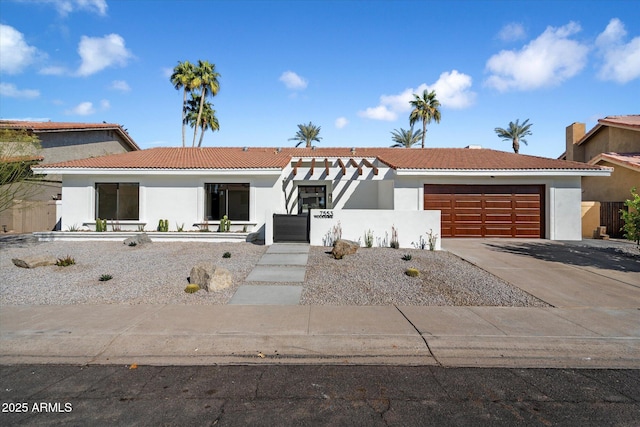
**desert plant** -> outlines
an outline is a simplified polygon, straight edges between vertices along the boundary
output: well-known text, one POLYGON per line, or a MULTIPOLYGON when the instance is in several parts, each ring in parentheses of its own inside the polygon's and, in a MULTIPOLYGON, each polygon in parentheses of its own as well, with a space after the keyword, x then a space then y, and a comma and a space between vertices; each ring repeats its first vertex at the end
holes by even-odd
POLYGON ((200 290, 200 286, 197 284, 191 284, 187 285, 184 291, 187 293, 194 293, 200 290))
POLYGON ((626 239, 633 241, 640 246, 640 196, 635 187, 630 190, 633 198, 625 201, 624 204, 629 210, 620 210, 621 217, 624 222, 622 229, 624 231, 624 235, 626 239))
POLYGON ((177 232, 183 232, 184 230, 184 223, 183 223, 179 225, 176 222, 176 228, 177 232))
POLYGON ((111 280, 113 277, 112 275, 108 274, 102 274, 99 279, 99 281, 103 281, 102 282, 111 280))
POLYGON ((220 232, 229 232, 230 230, 231 222, 228 218, 227 215, 224 215, 222 219, 220 220, 219 229, 220 232))
POLYGON ((107 222, 106 220, 102 220, 99 218, 97 218, 96 221, 96 232, 105 232, 107 229, 107 222))
POLYGON ((374 238, 373 232, 370 229, 366 231, 364 236, 365 244, 367 248, 371 248, 373 246, 374 238))
POLYGON ((410 277, 418 277, 420 273, 418 272, 420 271, 415 268, 408 268, 407 270, 406 268, 405 274, 410 277))
POLYGON ((324 246, 333 246, 336 241, 342 238, 342 228, 339 220, 338 223, 334 226, 327 232, 323 238, 323 242, 324 246))
POLYGON ((248 231, 248 226, 246 225, 244 225, 242 231, 244 233, 248 231))
POLYGON ((168 220, 163 220, 162 218, 159 222, 157 229, 157 231, 162 232, 167 232, 169 231, 168 226, 168 220))
POLYGON ((423 250, 425 249, 427 245, 427 241, 424 239, 422 235, 419 236, 419 241, 417 242, 412 242, 412 244, 414 247, 414 248, 423 250))
POLYGON ((55 265, 58 266, 64 267, 68 266, 73 265, 76 263, 74 258, 69 255, 65 256, 67 257, 62 258, 58 258, 55 265))
POLYGON ((392 226, 391 238, 390 247, 396 249, 400 248, 399 247, 398 233, 396 228, 394 227, 396 226, 392 226))
POLYGON ((137 243, 134 241, 132 241, 128 243, 128 246, 133 247, 137 246, 137 243))
POLYGON ((209 225, 208 220, 206 220, 200 225, 199 230, 201 232, 209 232, 209 225))
POLYGON ((231 257, 231 253, 227 251, 227 252, 224 253, 222 257, 225 258, 229 258, 231 257))
POLYGON ((140 232, 144 232, 144 225, 140 224, 137 227, 137 231, 140 232))
POLYGON ((121 231, 121 227, 119 223, 119 221, 111 221, 111 225, 112 231, 117 232, 121 231))
POLYGON ((428 242, 430 251, 434 251, 436 246, 438 236, 437 232, 436 234, 434 234, 432 229, 430 229, 430 230, 427 234, 428 242))
POLYGON ((404 256, 403 254, 402 260, 406 261, 410 261, 412 259, 412 255, 410 254, 405 254, 404 256))
POLYGON ((76 224, 70 225, 67 229, 68 232, 78 232, 80 230, 78 225, 76 224))

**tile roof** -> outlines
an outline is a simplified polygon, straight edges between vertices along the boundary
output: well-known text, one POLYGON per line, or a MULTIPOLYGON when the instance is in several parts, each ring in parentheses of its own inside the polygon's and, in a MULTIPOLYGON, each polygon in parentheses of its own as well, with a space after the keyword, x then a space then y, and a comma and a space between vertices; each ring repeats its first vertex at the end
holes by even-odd
POLYGON ((582 163, 512 153, 487 149, 445 148, 412 149, 398 148, 356 148, 354 152, 348 148, 267 148, 250 147, 246 149, 239 147, 205 147, 201 148, 155 148, 119 154, 62 162, 43 166, 54 168, 127 169, 283 169, 294 160, 301 158, 315 158, 321 160, 325 158, 363 158, 374 159, 395 169, 506 170, 598 170, 599 166, 582 163))
POLYGON ((640 115, 624 115, 620 116, 609 116, 598 120, 598 124, 591 129, 581 138, 574 143, 577 145, 581 145, 589 139, 602 128, 606 126, 617 127, 627 129, 640 131, 640 115))
POLYGON ((140 148, 122 126, 118 124, 108 123, 86 123, 64 122, 51 122, 31 121, 9 120, 0 120, 0 129, 25 129, 34 133, 45 132, 64 132, 98 130, 113 130, 117 132, 125 142, 129 144, 133 150, 140 150, 140 148))
POLYGON ((635 169, 640 171, 640 153, 619 153, 610 152, 606 153, 602 153, 598 155, 589 161, 589 164, 595 165, 602 161, 608 161, 615 164, 621 165, 635 169))

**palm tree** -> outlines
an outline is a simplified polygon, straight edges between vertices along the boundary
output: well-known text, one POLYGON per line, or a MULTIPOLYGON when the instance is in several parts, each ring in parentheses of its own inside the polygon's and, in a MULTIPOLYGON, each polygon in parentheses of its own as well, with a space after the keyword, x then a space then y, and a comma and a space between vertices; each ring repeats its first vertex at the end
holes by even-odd
MULTIPOLYGON (((216 111, 212 109, 212 104, 206 101, 203 104, 200 127, 201 132, 198 144, 198 148, 202 146, 204 132, 207 130, 218 131, 220 128, 218 120, 215 115, 216 111)), ((191 99, 188 101, 185 115, 184 124, 188 124, 192 127, 196 126, 201 103, 201 95, 191 93, 191 99)))
POLYGON ((437 123, 439 123, 441 118, 440 106, 440 102, 437 100, 435 91, 429 92, 425 89, 421 97, 414 93, 414 100, 410 101, 410 103, 413 108, 410 114, 409 120, 412 127, 417 121, 422 121, 423 125, 421 139, 422 137, 422 148, 424 148, 424 142, 426 134, 426 125, 433 120, 437 123))
POLYGON ((214 96, 219 92, 219 84, 218 79, 220 76, 215 70, 215 64, 212 64, 207 61, 198 60, 198 64, 194 71, 194 78, 193 82, 194 89, 200 89, 201 98, 200 99, 200 105, 196 121, 196 125, 194 129, 194 136, 192 146, 195 146, 197 132, 201 122, 204 106, 204 102, 207 95, 214 96))
POLYGON ((299 141, 296 145, 297 148, 301 143, 305 143, 306 148, 311 148, 311 143, 314 141, 321 142, 319 141, 323 138, 318 136, 320 132, 321 128, 320 126, 315 126, 310 121, 308 125, 302 124, 297 125, 299 129, 296 134, 294 138, 288 138, 291 140, 299 141))
POLYGON ((392 147, 406 148, 410 148, 418 142, 422 136, 422 130, 413 131, 413 126, 410 130, 406 130, 401 127, 399 131, 397 130, 392 131, 392 141, 396 143, 392 147))
POLYGON ((173 70, 170 80, 176 90, 183 88, 182 122, 182 146, 185 147, 185 118, 187 103, 187 93, 191 91, 194 77, 194 65, 187 61, 182 62, 178 62, 178 65, 173 70))
POLYGON ((523 142, 526 146, 528 142, 524 138, 525 136, 532 135, 530 128, 533 124, 528 124, 529 119, 527 119, 521 124, 519 124, 519 118, 514 122, 509 122, 509 129, 497 128, 493 129, 499 137, 506 141, 512 141, 512 145, 514 153, 518 154, 520 146, 519 142, 523 142))

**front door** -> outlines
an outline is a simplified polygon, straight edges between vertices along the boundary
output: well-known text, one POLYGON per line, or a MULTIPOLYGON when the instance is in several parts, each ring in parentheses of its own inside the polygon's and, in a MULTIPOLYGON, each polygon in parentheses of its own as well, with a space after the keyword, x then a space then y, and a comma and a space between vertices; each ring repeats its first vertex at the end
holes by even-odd
POLYGON ((326 186, 298 186, 298 214, 308 214, 311 209, 326 209, 326 186))

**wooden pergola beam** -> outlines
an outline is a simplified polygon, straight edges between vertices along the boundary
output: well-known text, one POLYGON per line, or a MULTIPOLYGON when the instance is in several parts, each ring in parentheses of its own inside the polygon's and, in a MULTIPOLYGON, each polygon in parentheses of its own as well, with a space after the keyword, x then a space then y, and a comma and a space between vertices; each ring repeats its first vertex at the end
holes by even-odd
POLYGON ((328 177, 329 173, 329 162, 327 158, 325 158, 324 161, 325 171, 325 173, 328 177))
POLYGON ((343 175, 346 175, 346 167, 345 165, 341 159, 338 159, 338 163, 341 169, 343 175))
POLYGON ((294 176, 298 173, 297 172, 298 167, 300 167, 302 163, 302 159, 300 158, 295 165, 293 169, 293 174, 294 176))
POLYGON ((311 160, 310 175, 313 175, 314 174, 315 162, 315 160, 317 159, 313 158, 311 160))
POLYGON ((355 167, 356 167, 358 171, 358 175, 362 175, 362 169, 356 161, 352 158, 350 158, 350 164, 355 167))
POLYGON ((366 159, 363 159, 363 162, 365 165, 373 170, 374 175, 378 175, 378 168, 372 164, 366 159))

